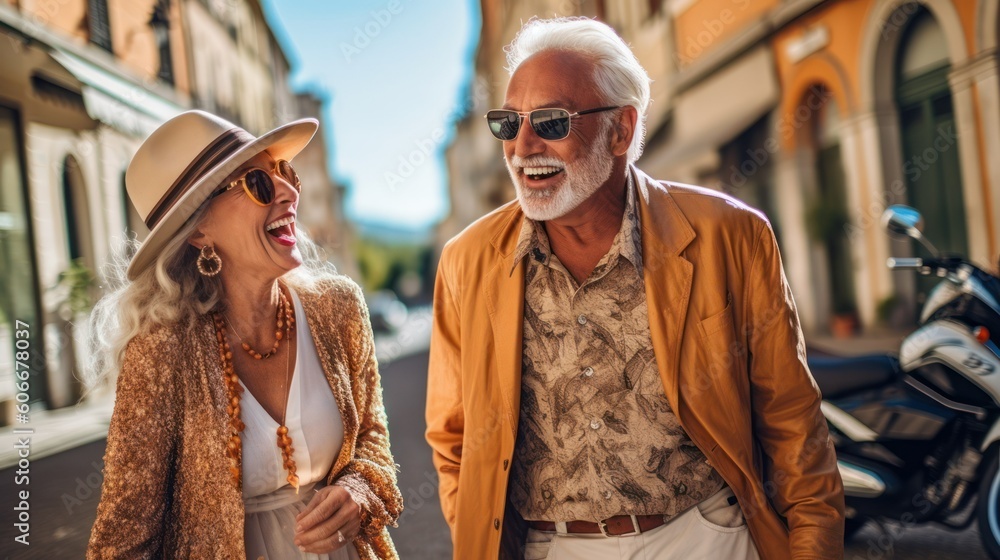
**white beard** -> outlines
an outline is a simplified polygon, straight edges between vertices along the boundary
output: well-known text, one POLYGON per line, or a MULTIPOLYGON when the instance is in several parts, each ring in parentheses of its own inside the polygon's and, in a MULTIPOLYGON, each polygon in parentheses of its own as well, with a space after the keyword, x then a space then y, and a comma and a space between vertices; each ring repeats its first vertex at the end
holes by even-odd
POLYGON ((527 217, 536 221, 546 221, 556 219, 565 215, 573 210, 595 193, 608 179, 612 173, 613 158, 608 145, 610 138, 611 126, 605 126, 597 138, 592 144, 589 152, 568 165, 556 158, 548 157, 531 157, 523 159, 516 155, 506 162, 508 170, 513 181, 520 206, 527 217), (522 184, 518 174, 519 168, 551 166, 563 168, 563 180, 554 186, 541 190, 529 188, 522 184))

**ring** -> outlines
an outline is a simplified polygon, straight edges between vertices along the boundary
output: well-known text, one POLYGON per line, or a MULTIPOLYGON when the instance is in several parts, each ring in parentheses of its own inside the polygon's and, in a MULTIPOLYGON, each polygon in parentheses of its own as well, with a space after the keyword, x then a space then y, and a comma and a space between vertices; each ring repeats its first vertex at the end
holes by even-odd
POLYGON ((343 543, 345 540, 345 539, 340 529, 337 532, 338 541, 339 543, 343 543))

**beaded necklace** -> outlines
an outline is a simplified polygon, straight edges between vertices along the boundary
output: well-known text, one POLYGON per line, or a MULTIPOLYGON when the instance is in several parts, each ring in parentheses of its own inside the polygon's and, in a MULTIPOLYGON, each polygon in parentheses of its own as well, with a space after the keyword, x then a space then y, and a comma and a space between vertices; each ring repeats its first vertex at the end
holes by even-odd
POLYGON ((279 299, 277 311, 277 315, 275 335, 275 340, 270 350, 262 355, 243 340, 241 336, 229 320, 227 316, 223 313, 223 318, 240 341, 243 349, 250 355, 258 360, 268 358, 276 353, 284 336, 282 330, 285 325, 290 325, 294 320, 293 310, 283 292, 279 289, 279 299))
MULTIPOLYGON (((213 317, 223 369, 223 376, 228 395, 227 412, 230 419, 231 434, 227 446, 227 454, 231 461, 230 473, 237 488, 242 491, 241 467, 242 463, 242 442, 239 434, 246 428, 241 418, 240 396, 244 389, 234 368, 231 349, 225 334, 227 319, 216 312, 213 317)), ((282 453, 283 466, 289 473, 286 479, 298 494, 299 482, 293 457, 294 450, 285 422, 285 414, 287 407, 288 392, 286 392, 281 422, 277 430, 277 444, 282 453)), ((282 291, 280 292, 275 346, 265 356, 255 352, 244 342, 243 347, 256 359, 263 359, 274 354, 281 339, 287 337, 294 329, 295 318, 293 309, 282 291)), ((290 392, 289 373, 290 348, 286 358, 286 386, 290 392)))

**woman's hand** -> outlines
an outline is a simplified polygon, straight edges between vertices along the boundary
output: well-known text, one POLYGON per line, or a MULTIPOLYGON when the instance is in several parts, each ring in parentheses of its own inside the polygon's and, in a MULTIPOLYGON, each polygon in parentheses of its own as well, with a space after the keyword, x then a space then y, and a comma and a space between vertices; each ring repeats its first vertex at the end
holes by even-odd
POLYGON ((297 523, 294 542, 302 551, 317 554, 332 552, 352 541, 360 533, 361 508, 344 488, 336 485, 331 485, 318 490, 307 506, 296 518, 297 523))

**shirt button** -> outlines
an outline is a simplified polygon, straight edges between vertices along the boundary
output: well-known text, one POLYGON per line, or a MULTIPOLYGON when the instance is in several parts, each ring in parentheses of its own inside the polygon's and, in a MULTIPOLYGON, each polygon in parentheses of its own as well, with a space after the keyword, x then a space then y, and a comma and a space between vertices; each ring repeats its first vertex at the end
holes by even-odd
POLYGON ((503 462, 503 470, 506 471, 508 467, 509 463, 509 460, 505 459, 503 462))
POLYGON ((599 429, 601 427, 602 423, 599 419, 593 419, 590 424, 590 427, 595 430, 599 429))
POLYGON ((587 321, 587 319, 585 315, 582 314, 578 316, 577 321, 580 325, 586 325, 587 321))
POLYGON ((612 497, 612 492, 610 491, 606 491, 604 494, 605 499, 609 499, 609 501, 612 497))
POLYGON ((498 518, 495 518, 494 521, 494 528, 498 531, 500 527, 500 523, 498 518))
POLYGON ((595 370, 591 367, 587 367, 583 372, 584 377, 589 377, 593 376, 595 370))

